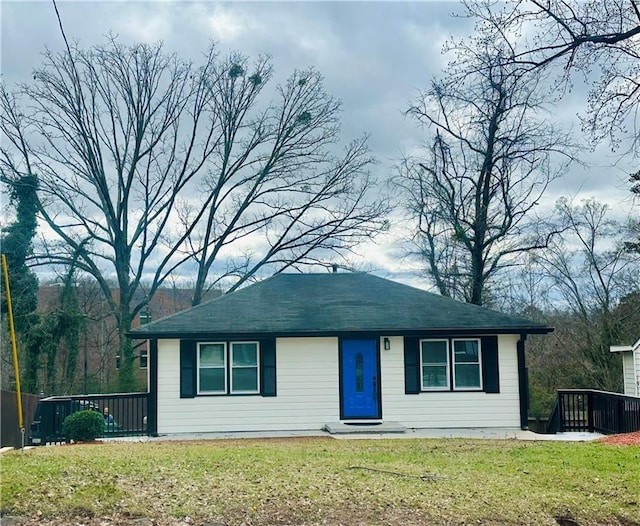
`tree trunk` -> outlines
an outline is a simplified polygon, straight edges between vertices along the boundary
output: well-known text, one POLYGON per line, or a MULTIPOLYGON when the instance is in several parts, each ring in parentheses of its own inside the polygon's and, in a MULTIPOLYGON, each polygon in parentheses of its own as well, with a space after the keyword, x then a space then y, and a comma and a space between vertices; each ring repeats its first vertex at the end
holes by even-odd
POLYGON ((133 342, 125 335, 131 328, 132 322, 132 318, 128 304, 121 304, 118 328, 119 349, 120 357, 120 364, 118 380, 118 387, 120 392, 130 392, 136 390, 136 383, 133 371, 134 360, 133 351, 133 342))

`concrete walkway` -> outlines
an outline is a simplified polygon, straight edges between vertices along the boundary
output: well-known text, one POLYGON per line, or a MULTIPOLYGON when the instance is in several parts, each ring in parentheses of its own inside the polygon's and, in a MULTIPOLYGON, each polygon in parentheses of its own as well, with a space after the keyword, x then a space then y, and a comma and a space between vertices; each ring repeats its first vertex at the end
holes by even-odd
POLYGON ((121 441, 140 442, 239 439, 279 438, 312 437, 327 437, 339 440, 388 439, 445 438, 494 439, 509 439, 535 441, 592 441, 606 436, 598 433, 581 433, 575 432, 550 435, 539 434, 515 428, 449 428, 447 429, 408 429, 403 433, 375 433, 331 434, 322 430, 288 431, 238 432, 210 433, 187 433, 163 434, 156 437, 126 437, 103 439, 107 441, 121 441))
POLYGON ((542 441, 588 441, 597 440, 605 435, 597 433, 559 433, 554 435, 548 434, 540 434, 515 428, 460 428, 458 429, 409 429, 405 434, 391 435, 380 435, 376 434, 366 435, 341 435, 332 437, 337 439, 386 438, 411 439, 412 438, 455 438, 513 440, 542 441))

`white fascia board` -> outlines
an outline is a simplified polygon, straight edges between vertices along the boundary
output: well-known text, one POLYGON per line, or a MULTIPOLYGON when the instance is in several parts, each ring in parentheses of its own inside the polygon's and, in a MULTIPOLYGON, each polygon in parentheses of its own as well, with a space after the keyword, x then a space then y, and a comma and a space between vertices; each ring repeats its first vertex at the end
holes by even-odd
POLYGON ((610 346, 610 352, 633 352, 640 351, 640 339, 638 339, 634 344, 628 345, 620 345, 610 346))
POLYGON ((610 346, 610 352, 629 352, 633 351, 633 347, 629 345, 618 345, 616 346, 610 346))

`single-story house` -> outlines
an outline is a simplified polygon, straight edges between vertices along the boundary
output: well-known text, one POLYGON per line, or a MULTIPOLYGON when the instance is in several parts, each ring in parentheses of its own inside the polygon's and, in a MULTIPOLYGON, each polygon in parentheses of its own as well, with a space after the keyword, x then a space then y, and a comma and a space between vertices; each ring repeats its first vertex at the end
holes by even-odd
POLYGON ((282 273, 189 309, 131 330, 130 337, 149 340, 149 431, 160 433, 313 430, 334 423, 369 423, 392 422, 408 428, 527 428, 528 393, 524 343, 528 334, 548 334, 553 328, 518 317, 467 304, 365 273, 286 274, 282 273))
POLYGON ((622 354, 623 368, 624 395, 631 396, 640 397, 640 339, 631 345, 610 346, 610 352, 618 352, 622 354))

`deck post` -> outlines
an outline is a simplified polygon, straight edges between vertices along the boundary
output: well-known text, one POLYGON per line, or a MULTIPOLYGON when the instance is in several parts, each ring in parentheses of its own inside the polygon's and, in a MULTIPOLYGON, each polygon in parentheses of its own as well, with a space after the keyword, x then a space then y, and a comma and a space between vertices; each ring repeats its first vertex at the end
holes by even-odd
POLYGON ((565 411, 564 397, 562 392, 559 389, 557 393, 558 399, 558 413, 559 417, 558 428, 558 432, 565 432, 565 422, 566 418, 565 411))
POLYGON ((589 392, 587 395, 587 420, 588 430, 590 433, 594 432, 594 393, 589 392))
POLYGON ((627 427, 625 424, 625 406, 624 408, 625 403, 623 398, 616 399, 616 418, 617 424, 614 430, 614 433, 623 433, 627 432, 627 427))

